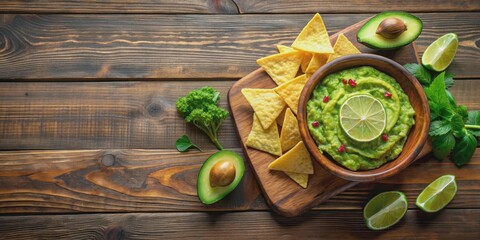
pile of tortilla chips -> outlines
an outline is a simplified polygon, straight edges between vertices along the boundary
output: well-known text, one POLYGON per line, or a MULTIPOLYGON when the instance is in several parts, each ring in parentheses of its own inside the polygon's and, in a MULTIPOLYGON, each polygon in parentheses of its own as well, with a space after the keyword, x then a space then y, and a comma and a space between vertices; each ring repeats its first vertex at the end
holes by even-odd
POLYGON ((252 128, 245 145, 280 157, 269 164, 269 169, 283 172, 301 186, 306 189, 308 182, 308 175, 313 173, 313 167, 310 155, 301 139, 296 116, 299 98, 305 84, 310 76, 324 64, 344 55, 360 53, 358 49, 342 34, 339 35, 333 48, 331 45, 329 36, 321 16, 317 13, 302 30, 291 46, 277 45, 279 53, 256 60, 278 86, 273 89, 261 89, 243 88, 242 92, 254 111, 252 128), (280 135, 277 124, 282 126, 280 135))

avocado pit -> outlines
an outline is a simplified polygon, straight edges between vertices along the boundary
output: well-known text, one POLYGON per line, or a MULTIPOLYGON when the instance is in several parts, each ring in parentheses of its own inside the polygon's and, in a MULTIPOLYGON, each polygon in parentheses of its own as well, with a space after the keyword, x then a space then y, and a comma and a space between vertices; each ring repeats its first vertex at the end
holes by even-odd
POLYGON ((394 17, 390 17, 383 20, 378 26, 376 33, 388 39, 394 39, 398 37, 400 35, 407 30, 407 27, 404 21, 398 18, 394 17))
POLYGON ((222 160, 218 162, 212 167, 212 168, 209 175, 210 182, 210 186, 213 187, 224 187, 229 185, 234 181, 236 173, 235 165, 230 161, 226 160, 222 160))

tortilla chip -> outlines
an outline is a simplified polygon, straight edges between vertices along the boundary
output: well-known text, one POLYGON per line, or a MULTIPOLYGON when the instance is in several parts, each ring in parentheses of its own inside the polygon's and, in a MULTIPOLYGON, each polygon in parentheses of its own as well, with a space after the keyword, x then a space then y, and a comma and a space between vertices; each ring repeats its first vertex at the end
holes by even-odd
POLYGON ((302 141, 298 142, 291 150, 281 156, 273 162, 269 164, 268 168, 272 170, 286 171, 290 172, 308 174, 313 174, 313 167, 311 158, 309 153, 302 141))
POLYGON ((305 72, 308 78, 309 77, 312 75, 321 67, 327 62, 329 55, 325 54, 313 54, 313 56, 305 72))
POLYGON ((283 122, 285 115, 286 109, 289 107, 285 108, 284 108, 277 118, 276 121, 277 124, 281 126, 283 126, 283 122))
POLYGON ((353 54, 357 54, 361 53, 343 34, 339 34, 339 35, 336 42, 334 46, 334 54, 331 54, 328 59, 327 62, 329 62, 333 60, 342 56, 353 54))
POLYGON ((299 142, 301 141, 301 138, 298 125, 297 119, 290 109, 288 108, 286 111, 282 129, 281 131, 280 138, 281 145, 283 152, 285 152, 289 150, 293 147, 299 142))
POLYGON ((284 108, 286 104, 282 98, 272 89, 257 89, 245 88, 240 90, 252 107, 259 119, 264 129, 269 128, 275 121, 278 116, 284 108))
POLYGON ((292 45, 293 48, 307 52, 323 54, 328 53, 326 54, 335 53, 331 45, 327 30, 321 17, 317 12, 314 16, 303 29, 296 39, 292 45))
POLYGON ((296 115, 298 108, 298 103, 300 95, 308 79, 307 78, 305 74, 304 74, 281 85, 274 88, 275 92, 283 98, 283 99, 293 111, 296 115))
POLYGON ((252 128, 247 138, 246 142, 246 146, 247 146, 279 156, 282 154, 281 145, 278 133, 278 129, 276 124, 272 124, 269 128, 265 129, 262 126, 256 114, 252 114, 254 115, 253 121, 252 128))
POLYGON ((262 58, 258 59, 257 62, 267 73, 273 80, 278 85, 288 81, 295 77, 298 71, 300 65, 302 61, 303 54, 298 51, 292 51, 272 55, 262 58))
MULTIPOLYGON (((300 66, 303 73, 304 72, 305 72, 308 66, 313 55, 312 54, 312 53, 300 51, 302 54, 302 61, 300 66)), ((294 51, 298 51, 293 48, 283 45, 276 45, 277 48, 280 53, 294 51)))
POLYGON ((287 175, 298 184, 303 188, 306 188, 308 184, 308 174, 303 174, 299 173, 289 172, 285 171, 284 173, 287 175))

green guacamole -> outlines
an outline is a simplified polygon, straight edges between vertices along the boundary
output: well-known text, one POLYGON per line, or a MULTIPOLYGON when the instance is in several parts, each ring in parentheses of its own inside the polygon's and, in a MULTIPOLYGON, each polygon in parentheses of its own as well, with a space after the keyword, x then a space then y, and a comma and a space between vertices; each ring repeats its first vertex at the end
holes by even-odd
POLYGON ((307 104, 307 119, 310 132, 317 144, 320 151, 327 153, 336 161, 350 170, 365 170, 377 168, 383 164, 396 158, 401 152, 410 129, 414 124, 414 110, 410 103, 408 98, 394 78, 369 66, 364 66, 345 70, 328 75, 314 90, 311 98, 307 104), (384 135, 368 142, 358 142, 350 138, 340 126, 339 115, 340 108, 347 99, 358 94, 364 94, 372 96, 381 102, 386 112, 386 125, 384 135), (356 84, 348 84, 349 79, 354 80, 356 84), (342 143, 345 148, 338 151, 342 143), (328 102, 323 98, 328 95, 328 102))

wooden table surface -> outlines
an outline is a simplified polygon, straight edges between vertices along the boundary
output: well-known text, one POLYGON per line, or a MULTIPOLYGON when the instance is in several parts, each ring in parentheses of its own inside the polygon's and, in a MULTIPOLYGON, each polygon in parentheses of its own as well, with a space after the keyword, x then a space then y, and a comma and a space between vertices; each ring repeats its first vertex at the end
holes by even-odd
MULTIPOLYGON (((480 110, 480 0, 436 1, 432 0, 418 1, 356 0, 334 1, 285 0, 275 1, 248 0, 186 1, 166 0, 38 1, 2 0, 0 7, 0 239, 134 239, 213 238, 276 239, 331 238, 480 239, 480 152, 478 148, 469 164, 459 169, 449 160, 439 161, 428 155, 397 176, 377 183, 359 184, 299 217, 289 218, 279 216, 270 210, 249 167, 240 186, 224 200, 212 206, 201 205, 196 195, 196 178, 200 166, 216 149, 201 132, 181 119, 175 109, 175 100, 192 89, 208 85, 221 91, 221 106, 227 107, 226 94, 234 82, 257 68, 256 59, 276 52, 275 44, 290 44, 315 11, 321 14, 331 34, 381 11, 400 10, 412 12, 423 20, 424 30, 416 42, 420 55, 432 41, 446 33, 456 32, 461 43, 450 69, 455 75, 456 82, 452 91, 458 102, 473 110, 480 110), (377 232, 369 231, 363 222, 362 208, 372 196, 386 190, 400 190, 407 194, 410 208, 403 220, 390 230, 377 232), (436 214, 424 214, 414 204, 415 198, 426 185, 437 177, 448 173, 457 175, 459 191, 447 208, 436 214), (183 134, 187 134, 206 151, 181 153, 175 150, 174 141, 183 134)), ((224 147, 243 154, 232 120, 228 118, 218 132, 224 147)))

